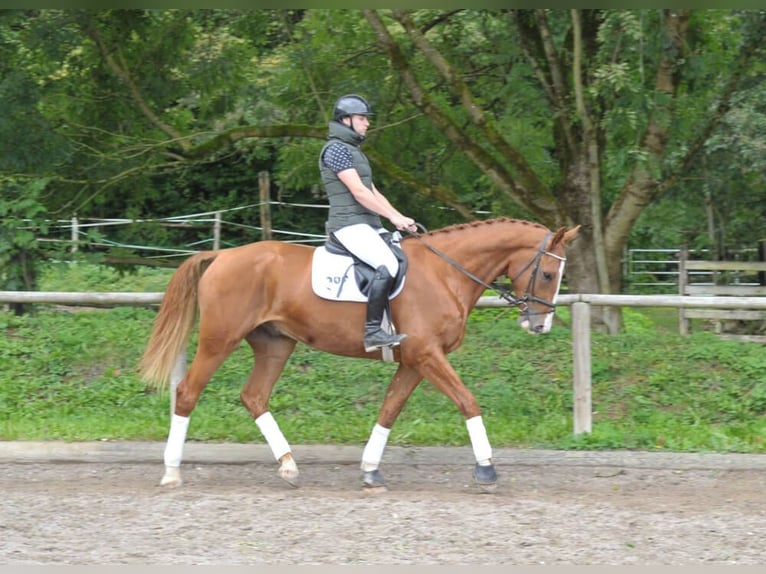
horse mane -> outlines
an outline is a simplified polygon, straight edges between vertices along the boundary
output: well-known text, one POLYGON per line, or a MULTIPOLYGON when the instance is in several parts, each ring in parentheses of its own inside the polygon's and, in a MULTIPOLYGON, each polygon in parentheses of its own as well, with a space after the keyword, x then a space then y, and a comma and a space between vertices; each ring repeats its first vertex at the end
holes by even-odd
POLYGON ((468 229, 501 224, 519 224, 541 229, 546 229, 543 225, 529 221, 516 219, 505 217, 499 217, 485 220, 478 220, 462 223, 455 224, 430 231, 424 235, 431 236, 451 233, 468 229))

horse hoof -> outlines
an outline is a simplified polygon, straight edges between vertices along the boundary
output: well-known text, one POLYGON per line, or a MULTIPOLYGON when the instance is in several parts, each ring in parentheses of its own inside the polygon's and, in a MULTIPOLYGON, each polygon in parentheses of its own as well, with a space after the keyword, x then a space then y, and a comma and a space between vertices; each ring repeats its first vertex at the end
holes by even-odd
POLYGON ((363 485, 362 490, 365 494, 375 495, 382 494, 388 492, 387 486, 371 486, 363 485))
POLYGON ((279 477, 291 486, 296 487, 298 486, 298 466, 295 462, 295 460, 291 455, 286 457, 282 458, 282 464, 279 465, 279 477))
POLYGON ((363 490, 366 492, 375 493, 386 492, 387 488, 382 475, 378 469, 375 470, 364 472, 363 479, 363 490))
POLYGON ((474 468, 474 472, 473 474, 475 482, 479 485, 482 491, 487 492, 494 492, 496 488, 497 476, 494 465, 488 465, 482 466, 477 463, 474 468))
POLYGON ((296 488, 299 486, 298 477, 298 472, 294 473, 280 473, 280 478, 281 478, 292 487, 296 488))
POLYGON ((490 494, 496 492, 497 488, 497 484, 480 484, 479 486, 480 492, 490 494))
POLYGON ((176 467, 166 467, 165 473, 160 482, 160 486, 170 488, 175 488, 181 486, 182 480, 180 474, 180 468, 176 467))

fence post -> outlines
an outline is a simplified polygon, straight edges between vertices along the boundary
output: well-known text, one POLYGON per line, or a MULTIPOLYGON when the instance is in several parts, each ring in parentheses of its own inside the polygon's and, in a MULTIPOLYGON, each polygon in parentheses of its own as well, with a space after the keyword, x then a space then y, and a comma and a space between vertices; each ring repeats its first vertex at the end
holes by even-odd
MULTIPOLYGON (((687 245, 683 245, 679 253, 678 276, 678 294, 683 297, 686 293, 686 289, 688 285, 688 278, 686 264, 689 254, 687 245)), ((679 307, 678 311, 679 331, 680 335, 685 336, 689 335, 689 324, 683 307, 679 307)))
POLYGON ((71 232, 70 236, 72 244, 70 251, 72 253, 76 253, 78 249, 79 231, 78 220, 76 215, 71 218, 71 232))
POLYGON ((221 220, 221 211, 216 211, 214 217, 213 240, 213 249, 217 251, 220 247, 221 220))
POLYGON ((588 303, 578 301, 572 304, 573 368, 574 381, 573 388, 574 410, 574 434, 590 433, 592 426, 591 371, 590 308, 588 303))
POLYGON ((269 240, 272 238, 271 227, 270 202, 270 185, 269 172, 265 171, 260 171, 259 176, 260 215, 261 219, 262 235, 262 240, 269 240))

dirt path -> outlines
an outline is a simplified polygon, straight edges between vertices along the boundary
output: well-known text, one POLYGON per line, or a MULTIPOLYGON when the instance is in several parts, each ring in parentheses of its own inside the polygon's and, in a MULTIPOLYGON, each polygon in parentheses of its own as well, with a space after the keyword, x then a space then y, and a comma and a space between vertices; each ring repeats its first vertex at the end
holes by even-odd
POLYGON ((388 493, 372 495, 361 492, 358 464, 312 462, 301 466, 302 484, 295 490, 276 477, 276 464, 185 464, 183 470, 185 483, 180 489, 168 490, 156 486, 162 473, 161 463, 100 463, 0 462, 0 489, 3 498, 0 519, 0 563, 8 565, 35 564, 220 564, 412 564, 416 565, 537 564, 609 564, 664 565, 766 564, 766 495, 763 469, 680 469, 566 464, 500 465, 497 492, 483 495, 471 482, 471 464, 387 464, 382 469, 389 484, 388 493))

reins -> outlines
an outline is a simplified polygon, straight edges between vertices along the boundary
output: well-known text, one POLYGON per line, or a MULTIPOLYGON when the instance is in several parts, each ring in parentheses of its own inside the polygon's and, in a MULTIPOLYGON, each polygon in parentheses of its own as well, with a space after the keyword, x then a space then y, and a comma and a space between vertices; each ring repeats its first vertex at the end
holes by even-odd
MULTIPOLYGON (((488 289, 492 290, 498 293, 498 295, 509 303, 517 306, 525 302, 525 300, 517 298, 508 291, 496 286, 490 285, 474 274, 460 265, 460 264, 443 252, 439 250, 423 240, 420 233, 407 231, 409 234, 434 253, 449 263, 459 271, 477 283, 488 289)), ((425 233, 427 233, 427 229, 421 224, 416 222, 415 225, 425 233)))
MULTIPOLYGON (((420 232, 406 232, 419 241, 428 249, 449 263, 455 268, 478 284, 485 288, 496 292, 499 296, 510 304, 520 307, 524 305, 522 313, 528 313, 526 306, 530 300, 554 309, 556 304, 541 299, 529 293, 533 288, 541 260, 543 255, 547 254, 564 262, 564 258, 546 250, 545 247, 552 233, 548 232, 545 236, 537 254, 522 267, 511 280, 511 284, 528 268, 534 263, 532 275, 523 298, 515 297, 511 292, 496 285, 489 284, 462 266, 449 256, 422 239, 420 232)), ((423 233, 427 233, 427 229, 418 222, 414 223, 423 233)))

